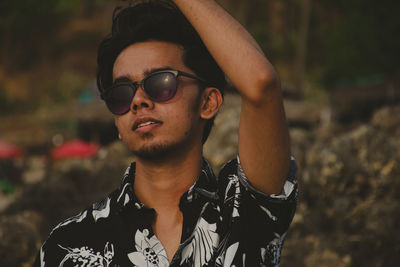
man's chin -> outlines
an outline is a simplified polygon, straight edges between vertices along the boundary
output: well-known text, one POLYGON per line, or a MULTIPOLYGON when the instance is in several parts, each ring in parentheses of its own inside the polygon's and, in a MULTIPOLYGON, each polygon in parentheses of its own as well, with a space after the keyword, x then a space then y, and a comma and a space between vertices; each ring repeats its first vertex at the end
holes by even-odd
POLYGON ((136 157, 148 161, 153 161, 153 162, 169 160, 176 157, 183 153, 190 144, 188 138, 183 138, 179 141, 169 140, 157 140, 150 134, 146 136, 142 135, 142 140, 143 142, 141 146, 133 148, 133 146, 131 150, 136 157))
POLYGON ((165 143, 159 143, 153 144, 154 140, 151 140, 155 137, 150 133, 145 133, 140 136, 141 138, 140 142, 143 142, 142 146, 138 147, 136 146, 138 145, 131 145, 127 144, 128 147, 136 157, 146 160, 155 160, 164 157, 166 153, 167 154, 170 149, 169 150, 169 145, 165 143))
POLYGON ((138 149, 132 151, 135 156, 141 159, 149 161, 157 161, 165 159, 169 157, 173 156, 173 153, 176 153, 178 145, 174 144, 153 144, 151 145, 146 145, 138 149))

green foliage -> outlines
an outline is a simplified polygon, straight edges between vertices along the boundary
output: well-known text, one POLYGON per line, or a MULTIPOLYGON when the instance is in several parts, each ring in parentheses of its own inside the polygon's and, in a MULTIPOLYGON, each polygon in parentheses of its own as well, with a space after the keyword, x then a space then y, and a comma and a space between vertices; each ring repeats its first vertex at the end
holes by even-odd
MULTIPOLYGON (((306 69, 307 77, 311 83, 333 88, 345 84, 376 83, 386 78, 400 73, 400 55, 398 51, 400 46, 400 21, 397 14, 400 9, 400 1, 394 0, 313 0, 312 5, 308 43, 307 64, 306 69)), ((58 60, 62 61, 62 56, 79 50, 80 52, 96 48, 93 44, 98 43, 99 33, 83 31, 65 41, 61 35, 67 22, 77 14, 95 13, 97 6, 106 4, 108 0, 18 0, 16 1, 0 1, 0 33, 2 37, 0 44, 0 65, 5 66, 6 73, 17 73, 31 70, 38 63, 54 64, 58 60)), ((256 38, 270 60, 276 65, 287 66, 288 80, 291 76, 294 81, 284 81, 294 85, 298 55, 300 15, 304 2, 299 0, 248 0, 244 1, 230 0, 220 0, 249 30, 256 38)), ((61 101, 69 98, 70 92, 64 93, 59 90, 53 91, 49 90, 50 99, 61 101)), ((0 92, 0 113, 8 109, 7 99, 0 92)), ((61 84, 54 82, 49 88, 62 88, 61 84)), ((122 1, 115 1, 116 6, 122 1)))
POLYGON ((80 7, 82 6, 85 1, 83 0, 58 0, 55 6, 55 11, 58 12, 67 12, 76 10, 80 7))
POLYGON ((40 99, 37 100, 43 105, 48 106, 57 103, 68 103, 78 99, 79 95, 83 89, 87 87, 88 82, 79 74, 71 71, 64 71, 61 75, 50 80, 44 81, 41 90, 40 99))
POLYGON ((0 115, 8 114, 12 112, 13 105, 12 105, 11 101, 7 95, 5 90, 4 89, 3 87, 2 89, 0 84, 0 115))
POLYGON ((325 1, 318 3, 325 6, 323 10, 328 14, 327 18, 320 14, 315 15, 313 23, 312 34, 310 48, 315 54, 311 63, 316 68, 324 68, 321 78, 323 84, 333 87, 346 83, 357 83, 362 79, 364 83, 367 81, 376 82, 377 76, 390 75, 396 74, 399 70, 400 53, 397 52, 400 45, 400 39, 397 37, 400 32, 400 22, 397 18, 400 7, 400 2, 391 0, 374 1, 374 0, 343 0, 339 1, 325 1), (337 15, 330 16, 328 12, 331 12, 337 15), (324 19, 329 21, 321 21, 324 19))
POLYGON ((16 188, 12 183, 7 180, 0 178, 0 192, 3 192, 7 194, 11 194, 15 192, 16 188))
POLYGON ((20 0, 16 1, 0 1, 0 33, 2 37, 2 42, 0 42, 0 63, 6 64, 8 72, 16 72, 29 70, 38 62, 52 56, 53 51, 58 44, 60 36, 58 34, 66 22, 70 20, 72 16, 82 11, 95 9, 96 5, 104 4, 106 0, 94 0, 90 1, 80 0, 20 0))
MULTIPOLYGON (((400 21, 397 14, 400 9, 400 1, 392 0, 335 0, 313 0, 311 6, 310 25, 307 48, 307 77, 310 82, 324 88, 333 88, 344 85, 355 84, 374 84, 400 72, 400 54, 398 50, 400 46, 400 21)), ((270 60, 274 63, 292 67, 289 71, 293 80, 297 76, 295 72, 298 58, 298 48, 300 36, 299 26, 301 17, 300 13, 305 2, 300 0, 288 0, 284 1, 276 0, 267 1, 253 0, 248 0, 246 9, 249 13, 246 18, 245 25, 258 41, 270 60)), ((239 10, 231 8, 235 13, 236 17, 243 17, 239 10)), ((226 1, 230 6, 235 7, 236 1, 226 1)), ((294 80, 284 82, 292 85, 294 80)))

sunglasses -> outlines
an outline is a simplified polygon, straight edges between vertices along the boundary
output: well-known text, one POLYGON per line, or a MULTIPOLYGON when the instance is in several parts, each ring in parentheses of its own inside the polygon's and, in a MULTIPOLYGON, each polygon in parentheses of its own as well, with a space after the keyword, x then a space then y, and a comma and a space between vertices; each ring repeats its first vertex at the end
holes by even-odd
POLYGON ((131 104, 138 87, 141 86, 144 91, 151 100, 157 102, 164 102, 173 98, 177 91, 177 76, 183 76, 188 77, 199 81, 205 84, 205 80, 197 76, 177 70, 163 70, 161 71, 153 72, 140 81, 127 83, 121 83, 115 84, 108 88, 103 92, 101 94, 101 98, 105 101, 108 108, 114 115, 122 115, 126 113, 130 110, 131 104))

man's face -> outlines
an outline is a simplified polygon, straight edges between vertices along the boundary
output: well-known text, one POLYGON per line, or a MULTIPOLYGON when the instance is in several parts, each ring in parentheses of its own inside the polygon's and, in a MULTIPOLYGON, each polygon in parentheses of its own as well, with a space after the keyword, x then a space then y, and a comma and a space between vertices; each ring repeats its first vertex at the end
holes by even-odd
MULTIPOLYGON (((167 156, 201 144, 201 139, 204 122, 201 118, 200 113, 201 91, 197 81, 188 77, 178 76, 178 91, 172 99, 161 103, 152 101, 146 94, 140 86, 137 90, 132 102, 130 111, 122 116, 115 115, 115 123, 122 139, 130 150, 139 157, 155 159, 159 157, 167 156)), ((193 73, 189 68, 185 66, 182 60, 183 49, 175 44, 157 41, 148 41, 133 44, 122 51, 115 61, 113 71, 113 80, 124 78, 133 82, 141 80, 148 74, 162 68, 168 68, 193 73)))

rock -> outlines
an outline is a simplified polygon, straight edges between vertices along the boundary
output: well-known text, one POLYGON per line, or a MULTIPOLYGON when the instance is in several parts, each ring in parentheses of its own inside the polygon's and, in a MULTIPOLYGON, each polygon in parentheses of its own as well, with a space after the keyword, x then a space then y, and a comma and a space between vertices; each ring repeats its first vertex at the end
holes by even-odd
MULTIPOLYGON (((283 251, 283 257, 289 266, 396 266, 400 259, 400 235, 395 231, 400 225, 400 202, 400 180, 400 142, 400 125, 391 121, 391 114, 399 107, 392 107, 380 110, 375 113, 371 123, 360 125, 339 134, 333 134, 328 138, 320 139, 318 135, 312 136, 311 144, 306 151, 299 182, 300 186, 300 204, 293 224, 287 237, 286 246, 283 251), (303 248, 304 241, 311 236, 313 241, 307 250, 303 248)), ((300 144, 294 143, 295 148, 300 144)))
POLYGON ((287 120, 290 126, 295 127, 311 128, 318 124, 322 121, 325 123, 330 120, 329 110, 323 109, 320 105, 308 103, 304 103, 303 101, 293 100, 285 100, 284 104, 286 115, 287 120))
POLYGON ((25 170, 22 175, 23 182, 26 184, 30 184, 37 183, 41 182, 45 177, 46 173, 46 165, 48 162, 45 156, 32 156, 28 158, 27 157, 25 170))
POLYGON ((238 130, 240 115, 241 99, 238 94, 230 93, 225 94, 224 104, 215 120, 213 129, 204 147, 204 155, 210 162, 213 168, 217 173, 225 162, 235 157, 237 153, 238 130))
POLYGON ((22 183, 22 177, 23 161, 20 159, 2 159, 4 160, 0 160, 0 180, 5 180, 9 182, 14 185, 17 185, 22 183))
POLYGON ((371 121, 372 125, 386 129, 390 130, 398 128, 400 124, 400 106, 388 106, 379 110, 375 113, 374 114, 371 121))
POLYGON ((40 234, 37 230, 42 222, 42 216, 35 212, 31 211, 24 211, 24 212, 10 216, 4 216, 0 217, 0 266, 32 266, 38 251, 41 245, 40 240, 40 234))

